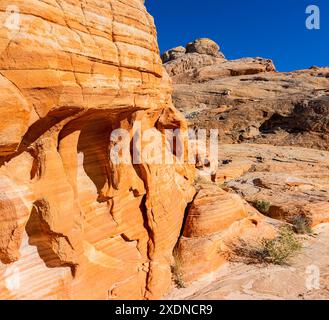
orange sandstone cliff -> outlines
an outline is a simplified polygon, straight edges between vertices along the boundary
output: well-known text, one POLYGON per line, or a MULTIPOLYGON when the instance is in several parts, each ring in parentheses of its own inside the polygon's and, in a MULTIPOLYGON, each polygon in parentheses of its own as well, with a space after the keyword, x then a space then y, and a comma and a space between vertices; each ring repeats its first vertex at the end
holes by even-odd
POLYGON ((154 128, 162 134, 164 129, 186 128, 185 121, 172 106, 170 80, 163 70, 159 55, 153 18, 146 12, 143 0, 1 0, 0 5, 0 248, 0 299, 148 299, 161 297, 170 287, 172 254, 182 227, 184 211, 194 194, 191 184, 194 172, 186 165, 113 164, 109 157, 110 135, 113 130, 122 128, 131 132, 134 121, 139 120, 143 129, 154 128))

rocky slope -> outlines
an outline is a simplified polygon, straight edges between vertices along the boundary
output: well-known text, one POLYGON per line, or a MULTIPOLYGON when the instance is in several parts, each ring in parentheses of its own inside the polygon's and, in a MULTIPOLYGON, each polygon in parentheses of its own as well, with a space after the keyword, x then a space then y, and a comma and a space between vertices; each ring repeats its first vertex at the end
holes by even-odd
MULTIPOLYGON (((244 58, 236 60, 226 60, 223 54, 217 51, 218 45, 212 43, 212 50, 201 49, 197 52, 189 53, 171 54, 171 50, 163 55, 163 60, 166 68, 174 83, 174 90, 173 97, 175 106, 190 120, 191 126, 199 128, 218 128, 220 132, 221 142, 226 143, 246 142, 267 143, 274 145, 291 145, 328 150, 329 146, 328 124, 329 90, 329 68, 321 68, 313 67, 308 70, 284 73, 275 71, 274 63, 270 60, 261 58, 244 58)), ((200 47, 209 48, 209 41, 201 39, 197 41, 200 47)))
POLYGON ((175 257, 179 264, 181 285, 173 289, 165 298, 170 299, 328 299, 328 262, 329 251, 326 244, 329 237, 329 174, 329 152, 297 147, 279 147, 266 145, 244 144, 220 145, 221 156, 220 165, 212 181, 204 178, 199 186, 199 191, 189 211, 182 236, 179 241, 175 257), (305 227, 314 229, 312 236, 300 236, 304 247, 301 252, 291 258, 287 265, 281 266, 261 264, 232 263, 226 252, 231 251, 230 242, 242 239, 250 247, 264 239, 271 239, 280 227, 280 223, 289 223, 301 233, 305 227), (308 289, 305 283, 311 277, 314 266, 318 268, 320 288, 316 290, 308 289), (255 208, 258 201, 265 201, 270 205, 264 217, 255 208))
MULTIPOLYGON (((218 129, 220 138, 218 169, 214 170, 207 165, 207 151, 198 164, 197 185, 199 190, 188 211, 182 234, 175 251, 177 284, 188 288, 175 290, 166 298, 211 299, 265 299, 313 297, 327 296, 325 291, 309 295, 305 290, 305 279, 283 268, 237 265, 230 263, 230 242, 239 241, 251 249, 258 242, 275 237, 281 223, 288 223, 298 232, 304 232, 329 221, 329 199, 328 152, 314 149, 329 150, 328 126, 329 120, 329 68, 317 68, 287 73, 277 72, 272 60, 260 58, 244 58, 232 61, 227 60, 217 44, 208 39, 199 39, 183 47, 175 48, 164 53, 162 57, 165 67, 174 84, 173 98, 175 106, 184 113, 193 129, 218 129), (287 282, 291 283, 290 293, 282 286, 273 284, 287 282), (197 282, 204 275, 204 281, 197 282), (258 209, 267 216, 261 215, 258 209)), ((321 238, 307 243, 307 247, 292 266, 301 272, 311 260, 300 258, 310 253, 313 245, 312 259, 320 266, 325 274, 327 269, 322 255, 328 257, 328 252, 322 244, 328 235, 328 228, 324 228, 321 238)), ((202 144, 201 149, 207 148, 202 144)))
POLYGON ((271 239, 275 237, 279 228, 284 222, 289 224, 298 232, 307 232, 320 224, 329 222, 329 152, 297 147, 279 147, 267 145, 245 144, 231 144, 229 145, 220 145, 220 155, 219 166, 215 174, 208 176, 206 167, 200 167, 197 172, 196 185, 198 192, 188 210, 184 225, 182 234, 176 247, 175 254, 179 279, 187 285, 204 275, 216 270, 231 259, 228 252, 232 251, 232 243, 244 242, 249 248, 265 239, 271 239), (265 211, 257 203, 264 203, 268 206, 265 211))
POLYGON ((120 128, 128 130, 132 136, 134 120, 139 120, 143 129, 153 128, 162 133, 165 128, 186 128, 185 121, 172 106, 169 80, 162 67, 159 55, 153 18, 147 13, 142 0, 94 0, 4 1, 0 3, 0 192, 0 299, 136 299, 160 297, 170 285, 172 252, 178 238, 186 205, 195 194, 191 184, 194 172, 186 166, 115 164, 109 159, 111 131, 120 128))

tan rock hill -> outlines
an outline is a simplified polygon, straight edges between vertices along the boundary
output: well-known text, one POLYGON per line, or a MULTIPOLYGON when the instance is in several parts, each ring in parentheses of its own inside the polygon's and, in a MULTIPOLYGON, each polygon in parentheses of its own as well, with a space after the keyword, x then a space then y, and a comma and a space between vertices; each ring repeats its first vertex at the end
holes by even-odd
POLYGON ((210 54, 206 50, 198 52, 188 53, 178 57, 174 56, 169 60, 165 62, 165 66, 174 83, 173 97, 175 106, 189 119, 192 127, 203 128, 218 128, 220 132, 221 142, 226 143, 244 142, 267 143, 274 145, 295 145, 304 147, 329 150, 328 126, 329 86, 329 68, 321 68, 313 67, 308 70, 304 70, 292 72, 276 72, 273 62, 269 59, 257 58, 245 58, 234 60, 226 60, 220 52, 220 58, 210 54))
POLYGON ((133 120, 140 120, 143 129, 154 128, 161 132, 166 128, 186 127, 185 121, 172 106, 169 80, 162 68, 159 55, 153 18, 147 13, 142 0, 106 1, 99 0, 87 1, 82 0, 18 1, 3 0, 0 4, 0 166, 0 299, 106 299, 153 298, 160 297, 170 285, 172 252, 178 238, 186 205, 195 194, 191 184, 194 171, 184 166, 114 164, 109 160, 110 134, 114 129, 123 128, 132 132, 133 120))

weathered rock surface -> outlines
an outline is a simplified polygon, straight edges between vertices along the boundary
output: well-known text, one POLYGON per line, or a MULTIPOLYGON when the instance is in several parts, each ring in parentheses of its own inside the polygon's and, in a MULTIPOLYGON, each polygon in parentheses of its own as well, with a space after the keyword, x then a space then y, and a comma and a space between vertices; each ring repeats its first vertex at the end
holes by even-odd
POLYGON ((329 224, 323 224, 314 229, 316 236, 308 237, 304 244, 302 251, 289 261, 289 266, 265 265, 248 265, 241 263, 227 263, 214 272, 207 275, 185 288, 181 289, 176 288, 163 298, 171 300, 181 299, 192 300, 300 300, 329 300, 329 295, 328 288, 329 284, 328 271, 329 248, 327 244, 329 240, 329 224))
POLYGON ((194 53, 193 56, 186 55, 165 63, 165 67, 172 78, 174 83, 173 97, 175 106, 189 119, 191 127, 219 129, 221 142, 226 143, 246 142, 259 143, 266 143, 274 145, 292 145, 327 150, 329 149, 328 131, 329 83, 329 68, 319 68, 313 67, 308 70, 304 70, 293 72, 276 72, 272 60, 260 58, 244 58, 232 61, 216 58, 210 55, 194 53))
POLYGON ((164 63, 169 61, 174 60, 186 54, 186 48, 185 48, 181 46, 175 48, 174 48, 163 53, 163 54, 161 57, 161 58, 164 63))
POLYGON ((162 60, 168 73, 172 78, 175 83, 186 83, 194 79, 199 69, 208 66, 218 65, 226 61, 222 52, 220 52, 220 48, 212 39, 202 38, 187 44, 185 48, 180 46, 167 51, 162 55, 162 60))
POLYGON ((186 128, 185 121, 172 106, 170 80, 162 68, 156 40, 156 33, 152 17, 147 13, 142 0, 80 1, 76 0, 26 1, 4 1, 0 4, 0 38, 0 294, 0 299, 136 299, 160 297, 169 287, 171 277, 170 266, 173 249, 179 236, 185 208, 195 193, 191 185, 194 171, 183 165, 153 165, 113 164, 108 157, 111 147, 109 138, 112 131, 119 128, 127 129, 133 137, 133 122, 139 119, 142 129, 154 128, 162 134, 165 128, 186 128))
POLYGON ((188 211, 182 234, 175 250, 176 271, 181 279, 185 283, 189 283, 200 278, 200 277, 217 269, 229 259, 228 255, 229 247, 234 240, 243 239, 248 242, 264 238, 271 238, 275 236, 277 223, 274 220, 268 219, 247 204, 236 194, 227 192, 215 185, 207 184, 201 188, 188 211))
MULTIPOLYGON (((187 289, 175 289, 165 298, 172 299, 281 299, 287 298, 300 299, 327 298, 326 288, 328 282, 325 276, 328 272, 328 267, 325 262, 329 254, 325 244, 329 235, 329 228, 320 226, 329 222, 329 160, 329 152, 296 147, 279 147, 266 145, 244 144, 220 145, 220 164, 216 174, 207 181, 203 175, 199 185, 200 189, 188 211, 182 234, 175 251, 175 257, 178 267, 179 277, 187 289), (289 223, 296 228, 307 227, 313 228, 313 236, 309 237, 301 254, 292 260, 291 267, 265 266, 250 266, 240 263, 231 263, 228 254, 236 240, 251 246, 265 238, 274 238, 280 225, 280 220, 284 223, 289 223), (320 268, 322 290, 311 292, 304 287, 308 272, 306 268, 313 265, 320 268), (269 211, 262 214, 254 207, 257 200, 269 202, 269 211), (287 281, 289 285, 288 289, 280 284, 287 281)), ((203 169, 199 169, 200 174, 204 174, 203 169)))
POLYGON ((232 189, 240 195, 251 204, 254 204, 257 200, 269 202, 271 206, 267 215, 273 218, 289 222, 293 222, 297 217, 304 218, 313 226, 329 221, 329 177, 328 173, 329 163, 329 153, 325 151, 294 147, 277 147, 265 145, 241 144, 237 145, 223 145, 221 156, 225 161, 230 160, 228 165, 220 165, 219 172, 220 182, 227 167, 229 174, 232 167, 245 166, 249 162, 250 169, 239 176, 231 177, 227 173, 226 186, 232 189))
POLYGON ((244 218, 246 215, 246 211, 242 202, 238 196, 229 194, 221 189, 216 187, 209 186, 204 188, 199 191, 193 202, 186 220, 183 232, 183 237, 199 237, 221 231, 225 229, 235 221, 244 218))

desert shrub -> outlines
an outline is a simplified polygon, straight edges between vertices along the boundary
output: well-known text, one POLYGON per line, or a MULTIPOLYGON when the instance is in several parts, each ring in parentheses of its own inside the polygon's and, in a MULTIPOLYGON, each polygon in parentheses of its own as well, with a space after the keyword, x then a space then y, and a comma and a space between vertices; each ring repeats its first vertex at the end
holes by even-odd
POLYGON ((268 263, 281 265, 286 264, 288 259, 295 253, 301 249, 301 244, 294 233, 292 228, 289 226, 284 226, 279 229, 277 237, 273 239, 262 239, 259 243, 252 245, 241 239, 229 247, 232 251, 231 259, 230 260, 242 262, 250 264, 255 263, 268 263))
POLYGON ((266 255, 261 245, 253 245, 249 243, 242 239, 238 239, 228 245, 229 249, 229 250, 226 254, 229 261, 234 262, 242 262, 247 264, 251 264, 264 263, 266 258, 266 255))
POLYGON ((289 221, 292 225, 294 230, 297 234, 312 234, 313 232, 312 228, 311 227, 311 221, 306 216, 302 215, 297 215, 290 218, 289 217, 289 221))
POLYGON ((203 184, 212 184, 212 181, 203 176, 199 175, 197 175, 194 180, 194 184, 195 186, 199 186, 203 184))
POLYGON ((272 240, 263 240, 263 245, 265 253, 266 251, 268 261, 275 264, 284 264, 291 255, 300 250, 302 246, 300 242, 297 238, 293 231, 293 229, 289 226, 284 226, 280 228, 278 236, 272 240))
POLYGON ((262 213, 265 214, 265 215, 269 213, 271 207, 271 203, 269 201, 263 200, 257 200, 254 205, 257 210, 262 213))
POLYGON ((181 264, 181 262, 178 254, 176 249, 175 247, 173 254, 174 260, 174 264, 172 265, 171 266, 172 279, 177 288, 185 288, 186 286, 183 275, 181 264))

